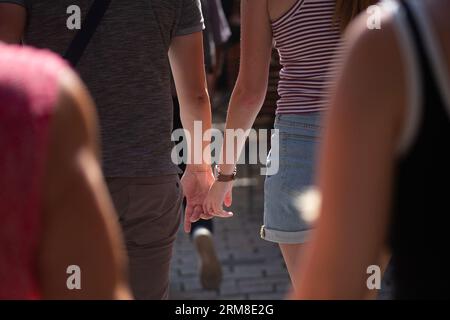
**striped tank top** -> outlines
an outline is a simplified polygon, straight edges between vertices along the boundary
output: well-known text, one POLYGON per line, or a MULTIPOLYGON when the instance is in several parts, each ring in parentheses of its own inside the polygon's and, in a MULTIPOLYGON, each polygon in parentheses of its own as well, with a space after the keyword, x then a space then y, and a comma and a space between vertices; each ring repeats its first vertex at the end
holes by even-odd
POLYGON ((326 109, 328 91, 333 75, 331 67, 340 46, 341 34, 338 21, 334 20, 335 6, 335 0, 298 0, 284 15, 272 22, 272 30, 276 48, 279 53, 282 68, 279 77, 278 91, 280 98, 277 103, 277 114, 293 114, 322 111, 326 109))

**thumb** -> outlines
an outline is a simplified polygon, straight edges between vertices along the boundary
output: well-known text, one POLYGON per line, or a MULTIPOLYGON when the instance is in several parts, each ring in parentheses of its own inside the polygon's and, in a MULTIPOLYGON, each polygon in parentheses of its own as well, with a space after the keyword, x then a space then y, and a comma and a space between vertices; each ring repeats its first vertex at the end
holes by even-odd
POLYGON ((226 207, 230 207, 232 204, 232 189, 230 189, 227 193, 224 200, 224 203, 226 207))

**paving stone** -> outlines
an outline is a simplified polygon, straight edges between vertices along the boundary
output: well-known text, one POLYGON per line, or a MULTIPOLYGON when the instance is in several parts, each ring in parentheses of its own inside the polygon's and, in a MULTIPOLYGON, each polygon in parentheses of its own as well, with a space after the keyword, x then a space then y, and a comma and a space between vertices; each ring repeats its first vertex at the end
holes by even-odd
POLYGON ((226 295, 220 296, 220 300, 248 300, 248 295, 242 294, 238 294, 240 295, 226 295))
POLYGON ((264 278, 244 279, 237 280, 239 286, 246 286, 264 284, 269 284, 274 286, 281 285, 285 285, 290 284, 289 278, 274 278, 264 277, 264 278))
POLYGON ((189 292, 189 296, 193 298, 195 300, 216 300, 218 297, 218 293, 215 291, 198 290, 194 290, 189 292))
POLYGON ((288 272, 285 266, 281 265, 272 266, 270 265, 265 265, 264 267, 264 271, 265 275, 269 276, 288 275, 288 272))
POLYGON ((183 279, 182 284, 183 289, 188 292, 196 290, 201 290, 202 288, 200 281, 201 280, 197 277, 193 278, 187 279, 183 279))
POLYGON ((228 283, 223 283, 221 286, 220 290, 220 294, 221 296, 238 295, 241 293, 240 288, 237 286, 236 281, 228 281, 228 283))
POLYGON ((285 283, 282 283, 276 284, 276 292, 279 293, 283 293, 287 294, 291 289, 292 287, 289 279, 289 282, 285 283))
POLYGON ((270 294, 264 293, 256 293, 254 294, 250 294, 249 296, 249 300, 266 300, 270 301, 283 300, 285 299, 285 296, 278 293, 268 293, 270 294))
POLYGON ((267 283, 256 283, 254 284, 248 283, 245 285, 240 285, 239 283, 240 292, 252 294, 253 293, 274 293, 275 291, 275 287, 273 284, 267 283))

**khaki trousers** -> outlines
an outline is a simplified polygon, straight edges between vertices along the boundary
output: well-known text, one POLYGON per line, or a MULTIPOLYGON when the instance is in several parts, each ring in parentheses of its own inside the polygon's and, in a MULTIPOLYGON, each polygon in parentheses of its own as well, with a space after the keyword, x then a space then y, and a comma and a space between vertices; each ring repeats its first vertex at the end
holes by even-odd
POLYGON ((140 300, 153 300, 168 299, 170 265, 175 238, 180 224, 183 196, 182 189, 178 175, 171 175, 147 178, 107 178, 107 183, 117 212, 124 236, 129 262, 129 273, 130 283, 135 299, 140 300))

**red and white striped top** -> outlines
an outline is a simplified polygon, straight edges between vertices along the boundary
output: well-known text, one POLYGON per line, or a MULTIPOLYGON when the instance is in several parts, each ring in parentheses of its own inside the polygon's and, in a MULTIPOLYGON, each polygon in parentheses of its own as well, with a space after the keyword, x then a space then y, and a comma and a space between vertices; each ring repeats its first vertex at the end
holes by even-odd
POLYGON ((314 112, 326 110, 328 89, 333 76, 332 66, 340 45, 341 34, 338 21, 335 20, 335 0, 298 0, 289 11, 272 23, 272 29, 276 47, 279 52, 282 68, 278 88, 280 98, 277 103, 277 114, 314 112))

